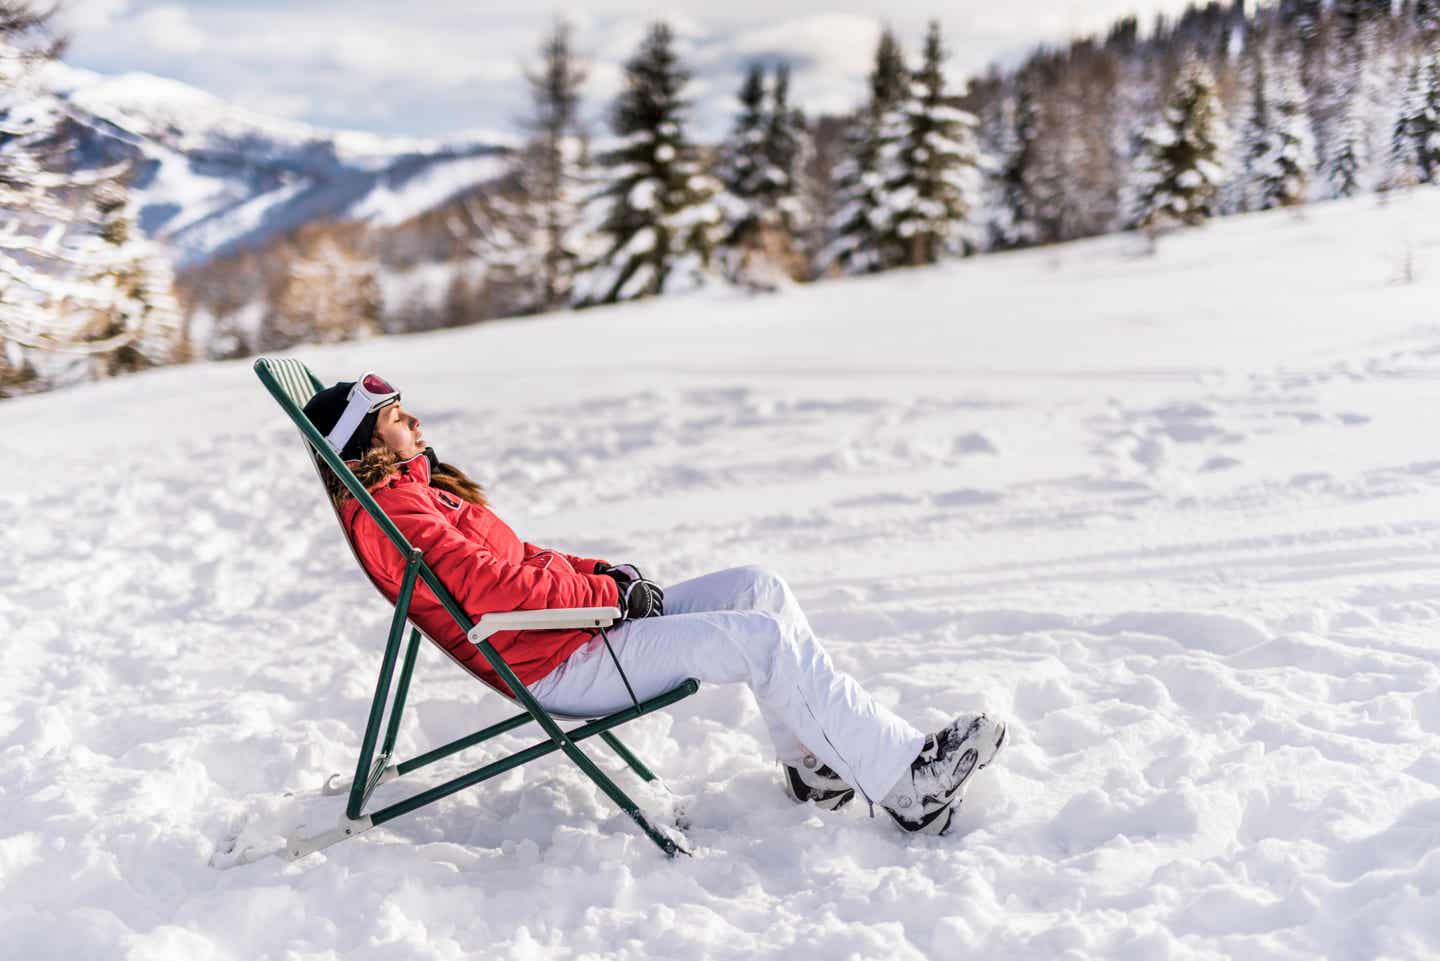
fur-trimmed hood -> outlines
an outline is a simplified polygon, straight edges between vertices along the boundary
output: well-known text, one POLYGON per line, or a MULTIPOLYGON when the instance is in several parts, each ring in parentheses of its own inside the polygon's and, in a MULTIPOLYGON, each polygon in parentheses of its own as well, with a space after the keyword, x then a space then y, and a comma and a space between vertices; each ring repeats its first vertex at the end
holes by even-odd
MULTIPOLYGON (((393 485, 399 478, 425 486, 433 486, 461 499, 484 507, 488 502, 483 489, 459 469, 438 460, 433 448, 427 447, 423 452, 403 461, 395 452, 379 444, 366 452, 362 459, 346 461, 357 479, 365 489, 373 494, 378 487, 388 484, 393 485)), ((349 493, 335 476, 326 470, 324 474, 332 499, 338 508, 349 499, 349 493)))
POLYGON ((369 449, 360 460, 347 462, 359 482, 368 490, 372 490, 396 473, 414 477, 419 483, 428 484, 430 479, 430 466, 429 459, 424 452, 404 461, 392 450, 382 445, 378 445, 369 449))

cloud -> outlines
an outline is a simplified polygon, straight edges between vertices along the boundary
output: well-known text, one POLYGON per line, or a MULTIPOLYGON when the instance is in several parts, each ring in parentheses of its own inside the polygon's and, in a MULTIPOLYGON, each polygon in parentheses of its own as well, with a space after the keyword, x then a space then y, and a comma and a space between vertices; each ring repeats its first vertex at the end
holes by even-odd
POLYGON ((478 48, 473 38, 462 33, 446 36, 412 28, 382 27, 368 24, 327 31, 323 38, 312 34, 302 40, 297 52, 306 57, 328 57, 340 68, 357 74, 437 87, 474 83, 516 82, 521 76, 520 64, 515 54, 478 48))
POLYGON ((192 54, 206 48, 206 35, 194 21, 188 11, 179 6, 159 6, 145 10, 135 20, 135 24, 144 42, 153 49, 162 53, 181 54, 192 54))
POLYGON ((129 0, 71 0, 59 9, 55 18, 64 32, 83 32, 107 29, 129 8, 129 0))
POLYGON ((787 56, 803 62, 826 63, 866 64, 872 55, 881 29, 880 22, 874 17, 846 14, 826 13, 791 19, 738 32, 729 40, 728 45, 737 54, 747 56, 787 56))
POLYGON ((792 66, 792 100, 814 113, 839 113, 849 109, 861 98, 882 25, 877 18, 843 13, 822 13, 787 20, 738 32, 722 44, 726 56, 715 64, 717 69, 726 69, 735 79, 728 86, 737 90, 740 74, 747 62, 760 61, 767 64, 783 62, 792 66))
MULTIPOLYGON (((656 6, 636 0, 562 0, 559 9, 525 0, 488 0, 483 5, 442 0, 413 0, 399 11, 391 0, 313 0, 302 5, 284 0, 209 0, 181 5, 168 0, 69 0, 63 22, 76 30, 69 62, 110 74, 140 70, 183 80, 234 102, 313 123, 406 135, 438 136, 473 127, 514 127, 530 105, 522 69, 537 62, 539 45, 559 14, 571 19, 576 49, 592 64, 583 109, 597 133, 623 81, 623 63, 633 56, 656 14, 656 6)), ((695 0, 670 0, 663 15, 676 31, 678 49, 694 76, 696 136, 719 137, 730 125, 736 91, 749 61, 786 62, 792 66, 792 101, 811 114, 847 112, 862 100, 878 34, 884 23, 893 26, 910 56, 917 55, 927 19, 938 15, 952 56, 948 66, 953 87, 997 60, 1013 61, 1026 47, 1102 26, 1138 6, 1145 18, 1182 8, 1186 0, 988 0, 825 0, 815 5, 771 0, 728 0, 720 6, 695 0)))
POLYGON ((312 112, 315 103, 312 97, 302 93, 248 91, 240 94, 232 99, 235 104, 255 113, 276 118, 294 120, 302 120, 312 112))

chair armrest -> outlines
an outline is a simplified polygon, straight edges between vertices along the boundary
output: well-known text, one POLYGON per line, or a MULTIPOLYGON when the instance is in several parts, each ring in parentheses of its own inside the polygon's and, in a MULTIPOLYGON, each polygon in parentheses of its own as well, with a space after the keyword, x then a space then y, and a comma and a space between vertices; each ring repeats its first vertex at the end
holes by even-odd
POLYGON ((609 626, 619 619, 620 613, 616 607, 589 607, 585 608, 553 609, 489 613, 482 616, 468 635, 470 642, 478 644, 496 632, 518 630, 543 630, 585 628, 609 626))

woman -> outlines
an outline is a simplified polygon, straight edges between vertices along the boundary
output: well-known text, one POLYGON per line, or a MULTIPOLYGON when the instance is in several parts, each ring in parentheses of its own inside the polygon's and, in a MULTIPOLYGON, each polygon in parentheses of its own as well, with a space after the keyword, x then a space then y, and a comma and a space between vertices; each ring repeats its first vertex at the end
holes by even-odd
MULTIPOLYGON (((620 608, 623 620, 609 633, 614 659, 592 630, 526 631, 495 634, 490 641, 541 705, 560 714, 602 716, 631 703, 617 659, 638 699, 651 698, 692 677, 706 683, 747 683, 755 696, 784 772, 784 786, 792 799, 838 810, 859 792, 872 806, 879 804, 904 831, 943 834, 972 774, 989 764, 1005 740, 1005 725, 985 715, 963 716, 935 734, 924 735, 874 700, 854 679, 834 667, 785 581, 765 568, 747 567, 715 572, 661 590, 630 565, 576 556, 524 543, 488 506, 482 489, 459 469, 441 462, 424 442, 420 420, 402 408, 399 391, 377 375, 365 374, 356 382, 341 382, 317 394, 305 407, 306 414, 472 618, 498 611, 600 606, 620 608)), ((392 602, 397 598, 406 562, 358 503, 331 474, 327 479, 346 530, 367 572, 392 602)), ((472 672, 502 691, 507 689, 426 586, 419 584, 411 601, 410 619, 472 672)))

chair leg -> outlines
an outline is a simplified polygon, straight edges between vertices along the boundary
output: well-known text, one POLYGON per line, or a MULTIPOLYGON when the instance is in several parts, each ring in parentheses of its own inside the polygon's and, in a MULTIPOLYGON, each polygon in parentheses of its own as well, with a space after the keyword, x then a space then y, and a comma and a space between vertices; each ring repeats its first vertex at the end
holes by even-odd
POLYGON ((604 731, 600 736, 622 760, 626 762, 630 767, 643 781, 652 782, 656 780, 656 775, 613 734, 609 731, 604 731))
POLYGON ((667 856, 672 858, 681 853, 688 855, 692 853, 654 826, 636 803, 591 761, 567 735, 562 734, 559 740, 560 747, 602 791, 625 813, 634 821, 667 856))

